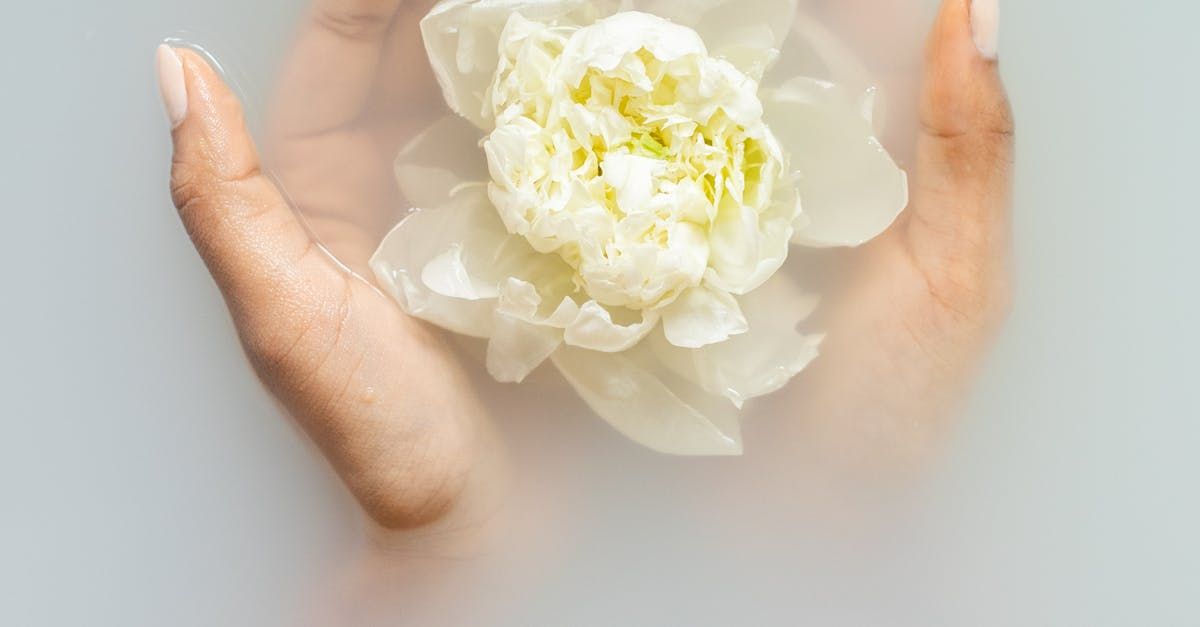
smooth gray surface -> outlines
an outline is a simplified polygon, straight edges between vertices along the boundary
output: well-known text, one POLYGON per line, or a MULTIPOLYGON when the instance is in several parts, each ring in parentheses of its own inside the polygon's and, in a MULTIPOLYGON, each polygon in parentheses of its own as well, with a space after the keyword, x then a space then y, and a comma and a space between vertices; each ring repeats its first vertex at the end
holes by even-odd
MULTIPOLYGON (((1200 90, 1192 75, 1200 50, 1193 32, 1200 10, 1181 1, 1005 0, 1001 52, 1020 127, 1016 216, 1019 306, 989 367, 957 443, 935 478, 891 531, 855 551, 810 545, 804 524, 756 540, 768 547, 749 562, 718 548, 723 538, 677 532, 681 515, 662 508, 638 514, 647 492, 588 494, 589 521, 538 592, 516 600, 505 614, 475 619, 482 624, 790 624, 1182 625, 1199 623, 1200 515, 1196 481, 1200 474, 1200 407, 1195 390, 1199 213, 1195 191, 1200 90)), ((292 0, 173 2, 113 1, 6 5, 0 24, 0 197, 6 218, 0 255, 4 290, 0 360, 4 426, 0 447, 0 625, 261 625, 297 623, 309 596, 337 575, 360 540, 357 513, 320 460, 259 388, 240 353, 222 304, 169 205, 166 190, 168 140, 153 81, 151 52, 160 38, 186 28, 240 65, 249 85, 266 85, 299 7, 292 0)), ((604 473, 605 459, 590 459, 587 472, 604 473)))

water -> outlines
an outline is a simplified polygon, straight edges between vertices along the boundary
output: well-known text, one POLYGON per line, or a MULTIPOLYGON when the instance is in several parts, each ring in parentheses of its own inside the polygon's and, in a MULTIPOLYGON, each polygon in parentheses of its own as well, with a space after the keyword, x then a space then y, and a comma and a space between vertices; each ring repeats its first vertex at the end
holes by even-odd
MULTIPOLYGON (((1197 88, 1179 72, 1198 51, 1187 29, 1198 13, 1189 3, 1005 2, 1001 54, 1019 125, 1016 213, 1017 305, 951 444, 923 478, 894 487, 812 483, 766 441, 773 415, 754 419, 743 460, 675 460, 643 452, 615 437, 544 373, 526 390, 487 386, 492 403, 513 408, 501 424, 518 462, 515 531, 483 557, 415 561, 372 546, 350 500, 302 435, 282 417, 246 367, 218 296, 169 205, 165 190, 168 145, 152 75, 152 48, 171 33, 205 45, 236 79, 263 131, 266 99, 303 6, 290 0, 244 4, 221 0, 188 7, 129 0, 96 6, 12 8, 1 27, 4 137, 1 193, 7 213, 3 360, 5 436, 1 441, 0 622, 7 624, 303 624, 345 619, 348 604, 384 624, 692 624, 1191 624, 1199 620, 1189 599, 1200 584, 1200 506, 1194 498, 1200 409, 1191 388, 1199 304, 1189 285, 1196 264, 1194 194, 1186 187, 1195 158, 1197 88)), ((894 27, 870 36, 897 77, 913 76, 915 29, 894 27)), ((925 22, 930 7, 914 4, 913 22, 925 22)), ((903 160, 903 133, 891 141, 903 160)))

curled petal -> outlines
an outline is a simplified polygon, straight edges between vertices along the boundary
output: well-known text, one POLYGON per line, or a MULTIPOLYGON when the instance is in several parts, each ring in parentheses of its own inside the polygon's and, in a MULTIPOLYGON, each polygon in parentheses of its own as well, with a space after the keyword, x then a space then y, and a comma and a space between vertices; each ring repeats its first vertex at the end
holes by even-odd
POLYGON ((564 329, 578 314, 579 308, 571 299, 564 297, 553 311, 545 312, 546 302, 533 284, 516 278, 510 278, 501 289, 495 316, 493 333, 487 349, 487 365, 489 373, 499 382, 521 382, 563 343, 564 329))
POLYGON ((488 200, 485 188, 481 185, 472 185, 458 189, 445 206, 431 213, 438 220, 430 222, 430 227, 417 234, 433 243, 440 250, 421 267, 421 278, 426 287, 440 295, 466 300, 496 299, 501 281, 536 264, 551 261, 533 252, 522 239, 507 233, 488 200))
POLYGON ((649 311, 627 313, 634 318, 640 316, 640 320, 635 320, 627 323, 614 321, 613 311, 594 301, 589 301, 580 308, 577 318, 566 327, 565 339, 567 344, 580 348, 607 353, 616 353, 630 349, 643 339, 653 330, 660 320, 659 314, 649 311))
POLYGON ((766 211, 760 214, 750 207, 738 206, 723 208, 712 225, 710 236, 709 279, 711 283, 732 294, 745 294, 759 287, 783 265, 788 255, 790 242, 794 234, 795 222, 801 213, 793 190, 781 190, 778 197, 766 211))
POLYGON ((745 333, 749 330, 748 323, 736 299, 725 291, 703 285, 684 292, 679 299, 663 310, 663 328, 666 339, 674 346, 693 349, 724 342, 734 336, 745 333))
POLYGON ((485 181, 488 177, 486 161, 478 148, 482 134, 473 126, 457 116, 447 115, 413 138, 398 154, 394 167, 397 182, 402 195, 410 207, 436 207, 444 205, 455 189, 468 182, 485 181))
POLYGON ((543 290, 539 290, 533 283, 514 277, 507 280, 501 289, 497 310, 508 316, 535 324, 549 326, 564 330, 578 315, 580 308, 566 295, 567 291, 558 286, 543 284, 543 290), (547 308, 554 304, 553 298, 561 298, 552 310, 547 308), (549 300, 542 296, 543 291, 552 295, 549 300))
POLYGON ((560 339, 573 346, 593 351, 612 353, 628 350, 647 336, 655 327, 660 319, 657 314, 648 312, 634 312, 618 308, 610 309, 592 300, 580 306, 569 296, 574 289, 566 275, 555 275, 549 279, 532 277, 529 281, 510 277, 501 289, 497 314, 534 325, 557 330, 560 339), (614 311, 618 312, 620 320, 614 320, 614 311))
POLYGON ((422 282, 430 289, 439 294, 455 298, 474 301, 494 298, 499 294, 495 283, 490 283, 483 277, 471 273, 464 259, 463 245, 459 243, 451 243, 447 250, 431 259, 424 267, 421 274, 422 282))
POLYGON ((892 224, 908 202, 907 177, 876 139, 868 116, 864 115, 863 101, 831 83, 814 79, 797 78, 766 92, 764 100, 767 122, 790 155, 793 167, 800 177, 797 185, 803 212, 796 224, 794 243, 816 247, 857 246, 876 237, 892 224))
POLYGON ((502 383, 520 383, 558 349, 562 342, 563 333, 561 329, 534 324, 512 317, 497 311, 495 315, 493 334, 488 344, 486 362, 488 372, 496 380, 502 383))
POLYGON ((655 368, 634 355, 598 353, 564 346, 554 353, 552 361, 585 402, 599 415, 627 437, 653 450, 673 455, 739 455, 742 451, 739 423, 732 408, 708 407, 702 391, 669 373, 655 374, 655 368))
POLYGON ((380 286, 395 299, 407 313, 457 333, 475 337, 489 337, 492 332, 492 311, 495 302, 484 300, 463 300, 440 294, 430 289, 420 275, 430 261, 439 255, 450 242, 438 240, 429 235, 444 235, 445 210, 420 210, 412 213, 386 236, 370 263, 380 286))
POLYGON ((460 187, 441 208, 413 211, 386 236, 370 263, 381 286, 398 300, 406 312, 455 332, 476 337, 490 337, 492 329, 492 316, 499 285, 508 277, 519 276, 554 285, 569 281, 570 271, 559 259, 535 253, 522 238, 508 235, 489 202, 483 184, 460 187))
POLYGON ((661 362, 678 375, 694 382, 710 394, 723 396, 739 408, 748 400, 775 392, 783 387, 817 357, 822 336, 800 334, 796 329, 797 324, 809 316, 816 307, 817 298, 801 291, 790 277, 780 274, 759 289, 741 298, 741 306, 749 325, 749 331, 726 341, 692 350, 680 349, 660 334, 652 335, 647 343, 661 362))
MULTIPOLYGON (((558 68, 559 76, 570 86, 578 85, 589 68, 595 68, 605 72, 613 71, 630 55, 643 49, 662 62, 670 62, 688 55, 707 55, 707 49, 701 37, 693 30, 654 15, 631 11, 618 14, 582 30, 572 36, 561 56, 562 61, 558 68)), ((642 88, 651 89, 648 77, 642 76, 635 79, 647 83, 642 88)))
POLYGON ((595 2, 588 0, 448 0, 438 3, 421 22, 421 30, 431 65, 449 108, 482 129, 490 130, 492 122, 484 112, 485 95, 498 68, 500 34, 514 11, 528 18, 546 23, 585 25, 617 9, 618 3, 614 0, 595 2))

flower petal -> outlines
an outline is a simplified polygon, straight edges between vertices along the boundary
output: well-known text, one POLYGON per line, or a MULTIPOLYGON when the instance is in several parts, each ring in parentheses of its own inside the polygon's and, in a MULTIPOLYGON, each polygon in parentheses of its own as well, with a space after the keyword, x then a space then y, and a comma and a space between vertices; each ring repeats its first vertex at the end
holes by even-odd
POLYGON ((840 85, 854 93, 864 92, 876 84, 875 79, 860 58, 835 34, 806 11, 797 11, 789 25, 791 31, 778 62, 773 66, 764 81, 765 85, 773 87, 799 76, 824 80, 840 85))
MULTIPOLYGON (((787 259, 796 221, 802 215, 796 187, 783 172, 782 157, 777 160, 769 160, 761 167, 759 188, 754 195, 763 195, 762 189, 770 189, 771 198, 765 209, 759 213, 748 207, 736 205, 722 206, 713 224, 710 236, 711 248, 709 282, 718 287, 733 294, 744 294, 756 289, 777 272, 787 259)), ((783 153, 774 134, 768 134, 768 150, 777 154, 783 153)))
POLYGON ((406 312, 455 332, 476 337, 489 337, 492 332, 492 313, 500 284, 510 276, 520 276, 538 284, 559 285, 570 281, 570 268, 559 259, 535 253, 523 239, 507 233, 487 198, 485 186, 478 184, 459 187, 440 208, 413 211, 386 237, 370 262, 380 285, 398 300, 406 312))
POLYGON ((439 250, 421 269, 421 278, 426 287, 440 295, 467 300, 496 299, 499 284, 516 271, 542 261, 523 240, 507 233, 488 199, 484 185, 471 185, 457 189, 448 202, 435 213, 441 219, 422 235, 439 250))
POLYGON ((457 333, 475 337, 489 337, 492 331, 492 311, 495 302, 485 300, 469 301, 441 295, 428 288, 420 275, 430 260, 442 252, 441 248, 449 244, 443 239, 436 238, 445 233, 444 226, 449 209, 436 210, 419 210, 410 214, 386 236, 370 263, 380 286, 395 299, 407 313, 457 333))
POLYGON ((482 129, 491 130, 491 119, 484 112, 485 95, 498 68, 500 34, 514 11, 530 19, 549 23, 585 25, 617 9, 618 3, 614 0, 595 2, 587 0, 447 0, 436 5, 421 22, 421 30, 431 65, 449 108, 482 129))
POLYGON ((711 394, 723 396, 739 408, 748 400, 775 392, 783 387, 816 358, 823 336, 816 335, 806 336, 797 332, 796 325, 809 316, 816 307, 817 298, 802 292, 790 277, 780 274, 759 289, 741 298, 741 305, 749 325, 749 331, 723 342, 692 350, 678 348, 662 334, 653 334, 646 343, 660 360, 676 374, 696 383, 711 394))
POLYGON ((816 247, 857 246, 876 237, 892 224, 908 202, 907 177, 877 140, 861 99, 855 99, 847 91, 827 82, 808 78, 795 78, 778 88, 765 91, 764 103, 767 123, 788 152, 800 177, 798 187, 803 214, 796 224, 794 243, 816 247))
POLYGON ((745 294, 757 288, 772 276, 786 262, 797 219, 801 214, 794 190, 781 183, 777 192, 777 197, 762 215, 750 207, 742 206, 723 207, 713 224, 710 234, 709 282, 732 294, 745 294))
POLYGON ((478 147, 482 137, 478 129, 457 116, 447 115, 413 138, 399 153, 395 162, 395 175, 402 195, 410 207, 440 207, 451 197, 451 192, 464 183, 488 180, 487 162, 478 147))
POLYGON ((507 315, 497 311, 495 315, 493 335, 488 344, 486 360, 488 373, 496 380, 503 383, 520 383, 557 350, 562 343, 563 330, 547 326, 533 324, 507 315))
POLYGON ((566 329, 565 340, 568 345, 593 351, 608 353, 616 353, 630 349, 643 339, 653 330, 660 320, 659 314, 648 310, 639 312, 617 309, 620 313, 626 313, 633 318, 640 316, 640 320, 624 321, 614 321, 613 311, 595 301, 589 301, 580 308, 578 316, 566 329))
POLYGON ((436 256, 425 265, 421 273, 422 282, 430 289, 439 294, 455 298, 474 301, 495 298, 498 294, 496 283, 489 283, 485 278, 472 274, 466 265, 462 243, 452 243, 447 250, 436 256))
POLYGON ((677 378, 661 377, 632 356, 599 353, 562 346, 552 357, 552 361, 585 402, 599 415, 627 437, 653 450, 673 455, 740 455, 742 451, 739 423, 733 408, 715 408, 707 413, 702 391, 677 378))
MULTIPOLYGON (((707 56, 706 44, 695 31, 655 15, 634 11, 628 11, 614 15, 574 33, 562 53, 560 64, 557 69, 558 75, 569 86, 578 86, 589 68, 610 72, 620 66, 627 56, 644 49, 660 61, 669 62, 690 55, 707 56)), ((652 88, 643 72, 639 82, 646 82, 643 88, 652 88)))
POLYGON ((724 342, 734 336, 745 333, 749 330, 748 323, 736 299, 727 292, 702 285, 685 292, 663 311, 663 328, 666 339, 674 346, 693 349, 724 342))
POLYGON ((639 9, 667 18, 697 30, 713 56, 724 58, 749 76, 759 79, 778 57, 796 16, 797 0, 638 0, 635 4, 639 9))
POLYGON ((546 302, 533 283, 510 277, 501 288, 499 300, 495 314, 493 335, 487 349, 487 366, 490 374, 499 382, 521 382, 562 344, 564 334, 563 330, 578 314, 578 306, 570 299, 564 297, 556 309, 544 313, 546 302))

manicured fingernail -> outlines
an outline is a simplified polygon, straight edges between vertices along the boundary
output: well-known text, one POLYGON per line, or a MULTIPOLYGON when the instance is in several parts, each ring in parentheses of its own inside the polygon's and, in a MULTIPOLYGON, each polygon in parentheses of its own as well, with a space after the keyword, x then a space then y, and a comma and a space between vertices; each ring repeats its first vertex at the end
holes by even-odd
POLYGON ((178 55, 170 46, 163 44, 158 47, 156 58, 157 71, 161 95, 172 129, 177 128, 186 118, 188 106, 188 98, 182 63, 178 55))
POLYGON ((970 12, 972 32, 975 44, 982 56, 988 59, 996 59, 998 54, 999 0, 972 0, 970 12))

